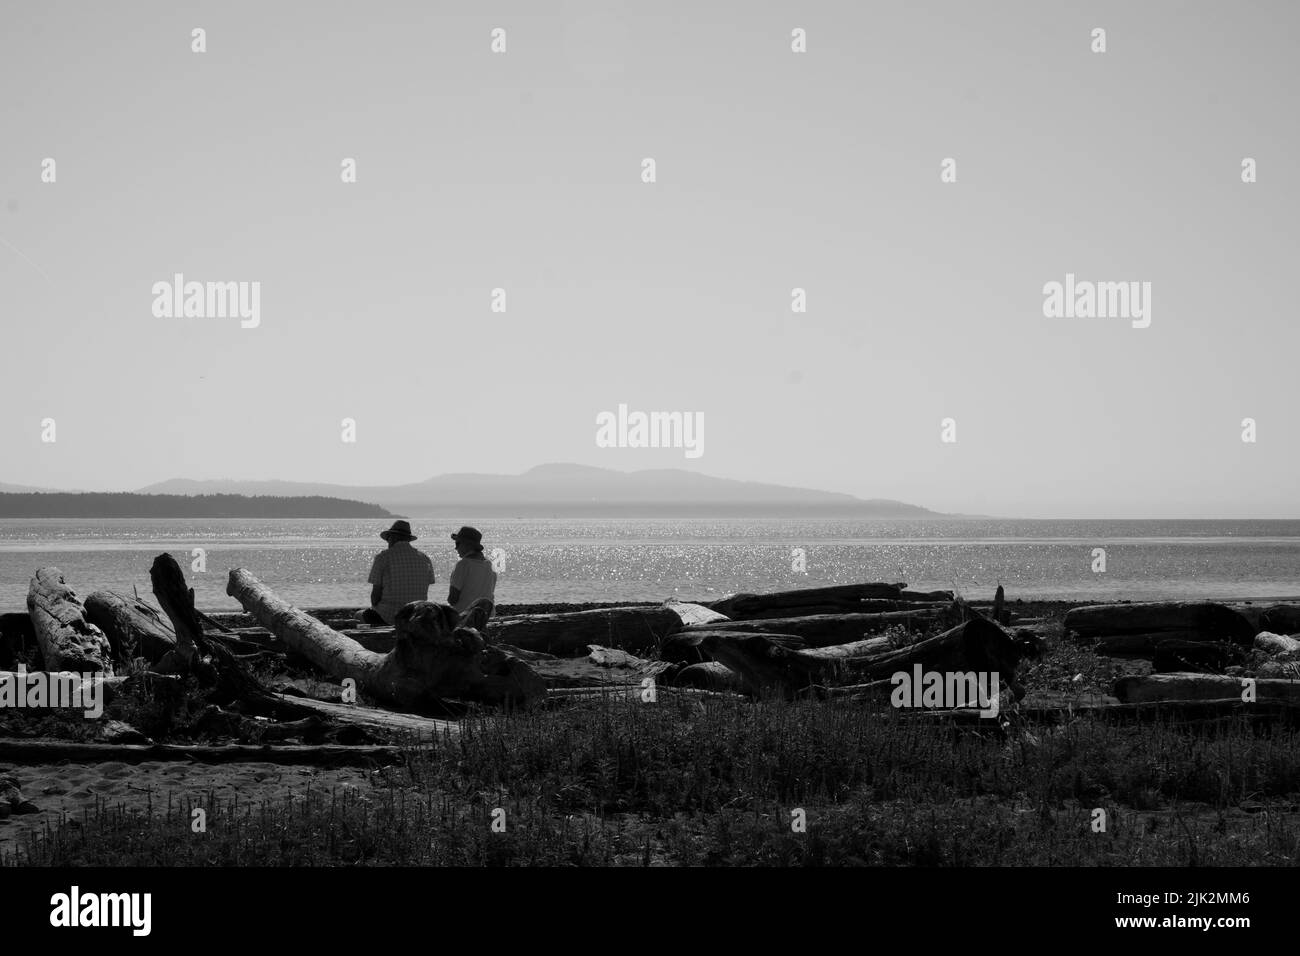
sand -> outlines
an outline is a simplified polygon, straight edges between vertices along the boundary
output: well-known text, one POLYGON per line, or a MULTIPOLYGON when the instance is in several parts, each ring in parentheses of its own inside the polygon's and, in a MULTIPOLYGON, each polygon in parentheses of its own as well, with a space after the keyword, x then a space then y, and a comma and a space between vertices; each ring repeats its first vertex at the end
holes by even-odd
POLYGON ((307 766, 286 766, 264 762, 211 765, 186 761, 127 763, 17 765, 0 768, 0 777, 16 778, 23 798, 35 804, 42 812, 11 816, 0 821, 0 852, 9 855, 26 842, 30 833, 41 831, 46 825, 55 826, 65 817, 81 820, 85 812, 93 813, 97 802, 144 811, 152 804, 153 812, 166 812, 169 794, 174 803, 189 800, 207 805, 213 795, 224 803, 237 794, 241 805, 273 801, 282 805, 287 797, 301 798, 308 788, 326 792, 347 787, 370 790, 372 770, 353 767, 322 768, 307 766))

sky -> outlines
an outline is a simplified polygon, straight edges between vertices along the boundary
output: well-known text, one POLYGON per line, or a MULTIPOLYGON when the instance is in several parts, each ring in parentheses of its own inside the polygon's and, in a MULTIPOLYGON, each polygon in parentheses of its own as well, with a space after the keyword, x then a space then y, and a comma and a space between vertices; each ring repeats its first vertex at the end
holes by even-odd
POLYGON ((454 471, 517 473, 550 461, 629 469, 665 467, 909 502, 947 512, 1033 517, 1300 517, 1296 273, 1300 68, 1292 44, 1300 13, 1294 3, 840 2, 577 3, 40 3, 15 0, 0 34, 0 458, 0 483, 122 491, 176 476, 396 484, 454 471), (598 447, 596 416, 619 407, 703 416, 702 449, 598 447), (1124 317, 1046 317, 1044 285, 1077 280, 1151 283, 1149 327, 1124 317), (257 327, 232 316, 155 315, 155 282, 260 282, 257 327), (1257 182, 1242 182, 1243 158, 1256 160, 1257 182), (806 53, 791 51, 793 30, 806 31, 806 53), (805 289, 807 312, 792 311, 794 288, 805 289), (493 289, 505 289, 505 312, 492 311, 493 289), (956 182, 941 181, 946 158, 955 160, 956 182))

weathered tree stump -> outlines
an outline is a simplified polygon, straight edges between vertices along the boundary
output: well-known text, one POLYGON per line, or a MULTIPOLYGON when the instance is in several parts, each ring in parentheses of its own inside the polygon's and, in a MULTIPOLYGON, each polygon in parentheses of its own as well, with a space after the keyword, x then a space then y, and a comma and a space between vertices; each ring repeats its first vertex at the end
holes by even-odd
POLYGON ((176 639, 175 649, 158 662, 158 670, 184 673, 190 671, 194 665, 203 636, 202 624, 194 606, 194 591, 187 586, 184 575, 175 559, 167 552, 156 557, 151 567, 150 574, 154 595, 171 623, 176 639))
POLYGON ((57 567, 38 569, 31 582, 27 598, 28 610, 44 660, 46 671, 113 674, 111 646, 104 633, 87 619, 86 610, 57 567))

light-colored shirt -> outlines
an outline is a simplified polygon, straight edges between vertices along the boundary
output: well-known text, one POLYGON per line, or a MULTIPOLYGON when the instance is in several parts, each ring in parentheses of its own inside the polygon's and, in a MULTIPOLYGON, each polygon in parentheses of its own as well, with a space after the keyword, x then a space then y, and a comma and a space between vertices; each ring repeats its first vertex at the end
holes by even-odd
POLYGON ((397 611, 409 602, 428 600, 428 588, 435 580, 432 562, 428 556, 416 549, 408 541, 398 541, 376 556, 367 583, 382 586, 381 600, 375 609, 385 622, 391 624, 397 611))
POLYGON ((450 576, 450 587, 459 590, 458 598, 454 606, 456 611, 462 614, 477 600, 485 598, 495 603, 495 587, 497 580, 497 574, 491 563, 480 553, 461 558, 455 566, 450 576))

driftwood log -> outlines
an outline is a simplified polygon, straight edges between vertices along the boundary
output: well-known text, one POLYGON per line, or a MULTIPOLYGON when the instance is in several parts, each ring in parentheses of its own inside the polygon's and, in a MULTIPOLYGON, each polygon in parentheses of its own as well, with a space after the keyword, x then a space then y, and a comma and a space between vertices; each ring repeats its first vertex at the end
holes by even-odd
POLYGON ((136 657, 142 657, 152 665, 176 649, 177 641, 174 629, 153 607, 135 597, 101 589, 89 595, 85 602, 87 618, 104 632, 107 637, 116 660, 124 664, 136 657))
MULTIPOLYGON (((1243 679, 1227 676, 1208 675, 1196 673, 1171 673, 1141 677, 1133 676, 1120 678, 1115 682, 1114 695, 1122 703, 1145 703, 1163 701, 1201 701, 1234 700, 1240 703, 1247 684, 1243 679)), ((1270 679, 1254 679, 1255 702, 1270 703, 1300 704, 1300 680, 1270 679)))
POLYGON ((703 648, 712 657, 740 675, 754 692, 778 691, 787 696, 815 685, 844 681, 845 676, 862 683, 887 680, 898 672, 909 672, 919 664, 923 671, 996 673, 1021 696, 1022 692, 1015 681, 1015 667, 1027 651, 996 624, 981 618, 975 618, 937 636, 898 648, 883 639, 871 639, 836 648, 793 650, 773 643, 760 634, 750 634, 737 639, 721 639, 718 631, 702 640, 703 648))
MULTIPOLYGON (((271 652, 284 653, 289 650, 284 642, 271 631, 261 626, 232 628, 224 632, 204 631, 205 637, 217 636, 230 642, 238 642, 244 645, 257 647, 271 652)), ((334 628, 340 633, 355 641, 367 649, 382 654, 392 650, 396 642, 396 632, 392 627, 386 626, 359 628, 334 628)))
MULTIPOLYGON (((780 634, 798 636, 810 647, 823 647, 861 640, 865 635, 898 626, 914 631, 937 630, 946 613, 943 608, 914 612, 910 611, 867 614, 848 613, 811 615, 796 617, 757 619, 705 625, 701 628, 685 628, 684 633, 701 630, 757 634, 780 634)), ((956 623, 961 617, 954 611, 951 615, 951 623, 956 623)))
POLYGON ((1254 648, 1272 656, 1289 658, 1300 655, 1300 641, 1293 637, 1266 632, 1261 632, 1254 637, 1254 648))
POLYGON ((390 711, 372 707, 284 695, 278 695, 284 707, 317 714, 341 724, 384 733, 389 735, 412 736, 418 739, 438 739, 458 734, 461 726, 457 721, 390 711))
POLYGON ((904 589, 900 593, 900 597, 906 602, 939 602, 944 603, 953 601, 955 596, 954 592, 950 590, 940 590, 921 592, 904 589))
MULTIPOLYGON (((557 656, 586 655, 588 645, 581 642, 583 638, 601 646, 618 646, 628 651, 651 650, 656 644, 648 635, 657 628, 672 634, 681 624, 726 623, 726 618, 700 605, 670 601, 666 606, 675 617, 654 606, 594 610, 556 614, 512 615, 489 620, 486 634, 491 644, 503 646, 520 656, 522 651, 557 656), (576 628, 570 638, 565 636, 564 628, 576 628), (516 642, 525 641, 527 648, 516 642)), ((392 627, 335 627, 338 631, 370 650, 386 654, 395 647, 396 633, 392 627)), ((263 627, 236 627, 227 636, 283 653, 287 648, 277 636, 263 627)))
POLYGON ((493 644, 502 644, 562 656, 586 655, 589 644, 617 648, 633 652, 642 652, 656 649, 666 637, 681 629, 683 619, 672 606, 629 606, 563 613, 509 616, 494 619, 488 625, 488 639, 493 644))
MULTIPOLYGON (((1174 724, 1199 725, 1227 720, 1257 722, 1271 727, 1300 725, 1300 707, 1281 701, 1269 701, 1247 704, 1236 698, 1203 700, 1164 700, 1139 703, 1121 703, 1112 699, 1106 702, 1095 701, 1049 706, 1018 704, 1016 712, 1019 719, 1034 723, 1067 724, 1083 718, 1113 724, 1133 723, 1168 727, 1174 724)), ((949 721, 961 725, 977 726, 987 723, 972 709, 898 711, 904 719, 949 721)), ((843 688, 833 688, 831 696, 835 696, 843 688)))
POLYGON ((1243 615, 1225 605, 1208 602, 1153 602, 1148 603, 1093 605, 1071 609, 1064 617, 1064 630, 1074 632, 1081 640, 1090 641, 1124 635, 1137 636, 1173 632, 1167 636, 1188 640, 1224 640, 1248 646, 1257 631, 1243 615))
POLYGON ((1161 644, 1169 643, 1185 645, 1195 643, 1229 643, 1206 638, 1203 632, 1195 630, 1170 630, 1127 634, 1113 634, 1097 638, 1093 648, 1097 654, 1108 656, 1117 656, 1150 657, 1161 644))
POLYGON ((746 613, 736 620, 751 621, 795 616, 836 615, 849 613, 876 614, 893 612, 919 614, 936 612, 951 602, 951 598, 922 600, 865 599, 855 602, 828 603, 777 608, 769 610, 746 613))
POLYGON ((902 594, 905 584, 887 584, 873 583, 804 589, 766 594, 736 594, 708 603, 709 607, 733 620, 740 620, 755 614, 777 610, 798 614, 798 609, 815 606, 829 606, 848 611, 857 610, 856 603, 866 599, 903 600, 902 594))
POLYGON ((545 684, 526 662, 501 649, 488 646, 476 630, 456 627, 457 616, 449 605, 416 601, 402 608, 395 618, 396 642, 393 650, 385 655, 369 651, 344 635, 286 603, 244 569, 231 570, 226 590, 261 624, 320 669, 340 679, 354 679, 358 689, 380 701, 414 709, 430 707, 447 698, 502 705, 525 705, 545 696, 545 684))
POLYGON ((188 587, 182 571, 170 553, 162 553, 155 558, 150 570, 153 593, 171 624, 176 640, 174 649, 156 664, 159 670, 170 672, 185 673, 194 668, 203 638, 202 623, 194 605, 194 591, 188 587))
POLYGON ((27 598, 28 610, 47 671, 69 671, 113 675, 111 647, 105 634, 87 619, 85 607, 66 583, 60 569, 47 567, 38 570, 31 581, 27 598))

